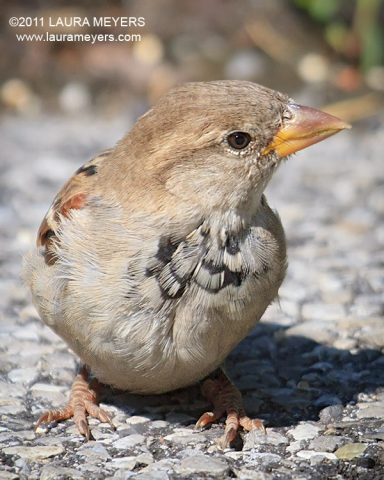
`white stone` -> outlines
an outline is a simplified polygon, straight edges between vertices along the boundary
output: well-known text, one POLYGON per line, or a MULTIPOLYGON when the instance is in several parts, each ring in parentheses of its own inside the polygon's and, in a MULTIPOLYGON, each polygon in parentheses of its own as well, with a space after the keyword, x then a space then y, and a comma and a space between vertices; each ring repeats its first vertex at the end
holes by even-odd
POLYGON ((127 449, 135 447, 137 445, 142 444, 145 442, 145 438, 143 435, 139 434, 134 434, 121 438, 113 442, 113 446, 118 449, 127 449))
POLYGON ((3 449, 3 452, 8 455, 16 455, 22 458, 27 459, 33 461, 37 461, 59 455, 64 452, 64 448, 60 443, 55 445, 47 446, 35 446, 31 447, 27 446, 16 446, 10 447, 3 449))
POLYGON ((287 431, 289 432, 286 432, 294 438, 294 439, 298 441, 303 440, 307 440, 312 439, 317 436, 320 430, 320 428, 312 424, 308 423, 301 423, 294 428, 287 431))
POLYGON ((329 460, 337 460, 337 458, 335 454, 328 452, 324 452, 312 450, 301 450, 296 453, 297 457, 306 459, 310 459, 314 457, 321 457, 325 458, 329 460))

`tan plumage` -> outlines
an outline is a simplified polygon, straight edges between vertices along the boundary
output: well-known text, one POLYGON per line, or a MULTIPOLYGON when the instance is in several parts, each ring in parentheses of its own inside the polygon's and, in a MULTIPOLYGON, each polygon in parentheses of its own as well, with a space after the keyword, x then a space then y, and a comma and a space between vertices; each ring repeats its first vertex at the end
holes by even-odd
POLYGON ((228 354, 249 332, 277 294, 286 269, 286 254, 284 234, 279 218, 269 207, 263 194, 264 188, 281 161, 279 146, 271 147, 294 115, 296 106, 286 96, 249 82, 223 81, 189 84, 174 89, 140 119, 129 133, 116 146, 85 165, 68 181, 55 199, 39 230, 37 248, 26 257, 24 277, 31 289, 34 302, 44 322, 63 338, 100 381, 132 392, 159 393, 186 386, 202 379, 219 366, 228 354), (239 148, 228 138, 234 132, 246 132, 235 141, 250 140, 247 146, 239 148))

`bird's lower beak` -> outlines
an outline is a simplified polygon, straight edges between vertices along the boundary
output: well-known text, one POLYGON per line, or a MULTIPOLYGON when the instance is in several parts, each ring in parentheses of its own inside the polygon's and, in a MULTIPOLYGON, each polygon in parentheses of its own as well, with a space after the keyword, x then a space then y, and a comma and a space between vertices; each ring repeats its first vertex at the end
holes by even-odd
POLYGON ((352 128, 351 126, 338 118, 334 116, 313 108, 299 105, 291 103, 288 110, 292 117, 285 122, 276 133, 271 142, 262 153, 267 154, 273 151, 278 154, 280 158, 284 157, 323 140, 332 135, 344 129, 352 128))

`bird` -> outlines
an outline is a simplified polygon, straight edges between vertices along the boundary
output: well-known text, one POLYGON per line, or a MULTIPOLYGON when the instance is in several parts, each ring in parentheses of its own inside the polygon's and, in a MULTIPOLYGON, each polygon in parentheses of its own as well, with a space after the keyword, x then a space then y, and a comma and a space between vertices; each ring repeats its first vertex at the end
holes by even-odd
POLYGON ((80 360, 81 366, 74 380, 68 404, 59 409, 48 411, 39 418, 37 425, 73 418, 80 433, 88 439, 92 438, 87 419, 92 416, 113 426, 112 416, 98 406, 97 385, 103 384, 138 394, 161 394, 199 383, 203 394, 214 407, 198 419, 196 427, 203 428, 226 416, 224 431, 218 442, 222 448, 230 447, 240 430, 264 429, 263 421, 246 416, 241 394, 222 368, 225 358, 250 332, 276 297, 286 272, 287 260, 285 235, 279 216, 268 204, 264 190, 280 164, 294 153, 349 127, 343 120, 313 108, 297 104, 287 95, 249 81, 221 80, 185 83, 174 87, 143 115, 117 144, 81 166, 56 195, 39 228, 36 246, 24 258, 23 279, 31 291, 33 302, 43 322, 61 337, 80 360))

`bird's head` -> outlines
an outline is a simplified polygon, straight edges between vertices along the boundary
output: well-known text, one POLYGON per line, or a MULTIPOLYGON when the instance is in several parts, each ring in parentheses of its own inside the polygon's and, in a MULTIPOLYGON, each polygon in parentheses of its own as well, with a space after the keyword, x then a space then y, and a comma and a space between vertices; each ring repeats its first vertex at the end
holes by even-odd
POLYGON ((140 170, 140 178, 148 178, 148 185, 159 184, 180 201, 211 209, 245 208, 260 201, 261 194, 272 175, 283 159, 295 152, 324 139, 349 126, 335 117, 315 109, 295 104, 288 96, 253 83, 242 81, 217 81, 185 84, 172 90, 139 120, 127 137, 130 150, 139 161, 137 165, 140 170))

